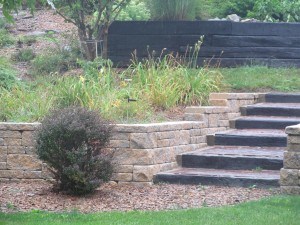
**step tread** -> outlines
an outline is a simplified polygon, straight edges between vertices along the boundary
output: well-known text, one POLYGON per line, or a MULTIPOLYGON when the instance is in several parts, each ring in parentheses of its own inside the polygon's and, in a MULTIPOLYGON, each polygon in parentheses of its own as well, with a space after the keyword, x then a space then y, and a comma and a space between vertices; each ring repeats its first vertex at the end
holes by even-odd
POLYGON ((272 92, 273 93, 269 93, 265 94, 265 100, 268 102, 295 102, 300 103, 300 93, 288 93, 272 92))
POLYGON ((276 103, 268 102, 265 102, 261 103, 257 103, 253 105, 244 106, 244 107, 251 108, 282 108, 287 109, 285 108, 290 109, 300 109, 300 103, 276 103))
POLYGON ((192 168, 179 168, 172 170, 158 173, 157 175, 167 175, 171 176, 174 175, 179 176, 177 175, 184 176, 192 176, 197 177, 201 176, 210 177, 214 177, 218 178, 219 177, 240 178, 255 180, 279 180, 280 176, 280 171, 274 170, 264 170, 260 171, 244 170, 228 170, 214 169, 192 168))
POLYGON ((279 159, 283 159, 283 155, 285 148, 281 147, 258 147, 238 146, 211 146, 213 147, 209 147, 195 151, 182 154, 182 156, 216 156, 229 157, 236 158, 240 157, 247 158, 258 158, 279 159))
POLYGON ((290 93, 276 92, 270 92, 272 93, 267 93, 264 95, 269 96, 299 96, 300 98, 300 92, 290 93))
POLYGON ((283 138, 287 137, 287 135, 284 130, 276 129, 234 129, 236 130, 231 130, 219 132, 218 131, 215 135, 216 137, 221 136, 229 136, 233 137, 236 136, 236 137, 240 136, 259 137, 278 137, 283 138))
POLYGON ((292 117, 268 116, 245 116, 234 119, 234 120, 250 121, 259 121, 257 122, 264 121, 268 121, 273 122, 271 121, 278 122, 299 122, 300 124, 300 118, 298 117, 292 117))

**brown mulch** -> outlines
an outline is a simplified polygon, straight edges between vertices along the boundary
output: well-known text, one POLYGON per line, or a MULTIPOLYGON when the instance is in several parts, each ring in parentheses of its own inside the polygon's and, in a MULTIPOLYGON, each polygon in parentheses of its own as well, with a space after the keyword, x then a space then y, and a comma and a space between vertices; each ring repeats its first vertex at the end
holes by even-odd
POLYGON ((134 186, 130 185, 106 184, 101 187, 93 194, 84 197, 68 196, 53 192, 50 184, 46 182, 42 182, 0 183, 0 211, 4 212, 40 210, 56 212, 77 211, 86 213, 90 212, 111 211, 149 210, 164 210, 181 209, 205 207, 213 207, 227 205, 232 205, 248 201, 261 199, 261 198, 273 195, 278 193, 277 189, 272 190, 251 188, 222 187, 194 185, 181 185, 161 184, 143 187, 134 186))

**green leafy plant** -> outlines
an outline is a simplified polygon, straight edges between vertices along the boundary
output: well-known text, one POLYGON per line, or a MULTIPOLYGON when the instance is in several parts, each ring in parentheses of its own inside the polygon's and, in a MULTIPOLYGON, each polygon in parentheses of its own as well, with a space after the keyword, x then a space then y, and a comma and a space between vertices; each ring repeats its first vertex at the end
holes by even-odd
POLYGON ((117 20, 125 21, 129 21, 133 20, 135 21, 144 20, 149 20, 150 18, 150 12, 146 5, 145 1, 141 0, 131 0, 127 6, 122 10, 116 19, 117 20))
POLYGON ((8 89, 8 90, 12 88, 17 82, 17 80, 15 76, 16 75, 7 59, 3 58, 5 57, 0 57, 0 92, 2 88, 4 89, 8 89))
POLYGON ((35 58, 35 54, 32 49, 28 48, 25 48, 21 49, 16 53, 12 55, 12 59, 20 62, 28 62, 34 59, 35 58))
POLYGON ((0 29, 0 48, 5 47, 11 45, 13 45, 15 42, 14 36, 13 38, 11 34, 10 36, 10 33, 5 29, 0 29))
POLYGON ((65 192, 69 194, 80 195, 87 194, 95 190, 102 183, 110 180, 113 171, 112 154, 110 151, 104 149, 107 145, 111 136, 112 126, 108 121, 102 120, 97 112, 78 107, 71 107, 53 112, 42 121, 42 124, 37 134, 37 155, 51 167, 54 177, 57 182, 56 188, 61 191, 65 192))
POLYGON ((255 1, 255 3, 253 11, 249 13, 249 16, 253 16, 259 19, 274 22, 278 21, 293 22, 299 22, 300 20, 300 2, 297 0, 257 0, 259 1, 255 1))

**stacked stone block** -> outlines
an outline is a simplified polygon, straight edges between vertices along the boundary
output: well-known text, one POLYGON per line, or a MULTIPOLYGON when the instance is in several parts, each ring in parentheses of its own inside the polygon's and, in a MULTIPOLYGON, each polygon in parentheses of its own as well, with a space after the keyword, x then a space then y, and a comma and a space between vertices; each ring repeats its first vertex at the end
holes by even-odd
POLYGON ((24 123, 20 124, 16 123, 1 123, 0 126, 0 180, 29 179, 41 179, 46 176, 46 168, 42 162, 37 159, 35 152, 34 143, 35 145, 34 136, 34 132, 39 125, 38 123, 24 123))
POLYGON ((156 173, 177 167, 176 159, 176 155, 186 152, 195 150, 200 148, 206 146, 206 137, 200 132, 204 124, 200 122, 189 122, 183 121, 181 122, 172 122, 155 124, 141 125, 137 124, 133 125, 117 125, 115 131, 116 132, 111 141, 111 148, 114 149, 115 155, 115 161, 117 165, 117 171, 112 178, 120 183, 130 183, 147 185, 152 183, 153 177, 156 173))
POLYGON ((284 168, 281 169, 281 171, 280 176, 281 174, 280 180, 281 190, 283 194, 293 194, 300 195, 300 125, 290 126, 286 128, 286 132, 288 135, 288 145, 286 150, 284 153, 284 168))
POLYGON ((203 133, 207 134, 211 134, 228 129, 230 127, 229 120, 236 118, 241 116, 240 107, 253 104, 258 102, 260 95, 255 93, 211 93, 209 100, 210 106, 188 107, 186 108, 185 117, 185 121, 200 121, 204 122, 205 126, 203 132, 203 133))

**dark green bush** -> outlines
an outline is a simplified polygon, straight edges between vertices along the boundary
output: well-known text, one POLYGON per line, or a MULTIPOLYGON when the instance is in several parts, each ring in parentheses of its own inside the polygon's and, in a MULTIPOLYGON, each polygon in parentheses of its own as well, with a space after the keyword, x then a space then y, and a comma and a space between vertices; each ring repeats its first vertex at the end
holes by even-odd
POLYGON ((68 194, 81 195, 89 193, 95 190, 101 183, 109 181, 113 172, 112 155, 109 151, 104 149, 108 143, 111 135, 112 127, 109 122, 100 118, 97 112, 77 107, 72 107, 59 110, 54 112, 43 120, 40 128, 37 133, 37 155, 48 164, 53 170, 54 177, 57 182, 56 188, 68 194))
POLYGON ((262 20, 270 21, 289 22, 299 22, 300 20, 300 1, 298 0, 256 0, 255 5, 253 11, 249 12, 249 16, 252 16, 262 20))
POLYGON ((231 14, 236 14, 242 17, 246 17, 247 16, 249 12, 253 10, 255 4, 255 0, 242 0, 244 1, 236 0, 212 0, 211 3, 211 11, 212 17, 216 17, 216 16, 221 18, 231 14))
POLYGON ((35 54, 32 49, 28 48, 23 48, 25 49, 21 49, 16 53, 12 55, 12 59, 20 62, 28 62, 35 58, 35 54))

